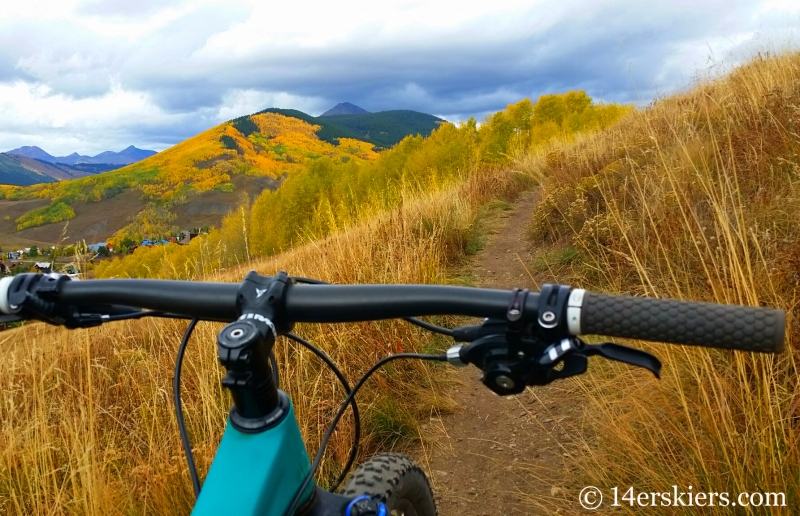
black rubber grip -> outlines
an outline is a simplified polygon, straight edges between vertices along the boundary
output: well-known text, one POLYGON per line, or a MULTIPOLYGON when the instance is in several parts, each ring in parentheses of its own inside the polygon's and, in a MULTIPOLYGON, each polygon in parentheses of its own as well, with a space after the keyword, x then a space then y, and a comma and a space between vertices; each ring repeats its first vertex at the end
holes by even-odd
POLYGON ((785 316, 783 311, 775 309, 625 296, 615 296, 586 292, 582 304, 580 324, 582 334, 591 334, 730 349, 761 352, 778 352, 784 348, 785 316))

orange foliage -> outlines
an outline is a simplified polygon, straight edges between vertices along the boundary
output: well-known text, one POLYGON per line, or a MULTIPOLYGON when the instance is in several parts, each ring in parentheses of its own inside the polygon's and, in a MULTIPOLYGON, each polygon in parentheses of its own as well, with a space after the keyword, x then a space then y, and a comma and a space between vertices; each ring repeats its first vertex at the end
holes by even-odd
POLYGON ((261 133, 267 137, 276 136, 287 133, 297 133, 302 134, 311 139, 317 139, 316 132, 321 126, 309 124, 299 119, 285 116, 275 113, 261 113, 250 117, 253 122, 258 126, 261 133))

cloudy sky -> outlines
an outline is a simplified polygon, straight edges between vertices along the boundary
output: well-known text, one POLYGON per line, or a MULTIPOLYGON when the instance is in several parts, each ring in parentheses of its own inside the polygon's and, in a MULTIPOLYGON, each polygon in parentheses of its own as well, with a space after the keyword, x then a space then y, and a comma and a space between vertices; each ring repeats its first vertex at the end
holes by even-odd
POLYGON ((129 145, 160 150, 228 119, 270 107, 295 108, 316 116, 339 102, 350 101, 370 111, 414 109, 455 121, 474 116, 478 119, 524 97, 584 88, 594 99, 641 104, 689 86, 698 75, 720 73, 759 51, 800 47, 800 3, 796 0, 658 0, 498 0, 319 1, 143 0, 5 0, 0 19, 0 152, 24 145, 37 145, 54 155, 120 150, 129 145))

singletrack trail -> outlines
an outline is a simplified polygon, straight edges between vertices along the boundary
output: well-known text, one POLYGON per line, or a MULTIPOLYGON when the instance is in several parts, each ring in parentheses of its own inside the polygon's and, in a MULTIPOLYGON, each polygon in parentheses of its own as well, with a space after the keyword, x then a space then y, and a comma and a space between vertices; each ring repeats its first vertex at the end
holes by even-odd
MULTIPOLYGON (((427 427, 431 444, 418 454, 418 459, 429 475, 436 497, 440 516, 459 516, 552 514, 558 512, 550 502, 564 498, 567 481, 565 458, 575 450, 569 443, 570 426, 574 425, 579 408, 563 387, 556 384, 527 391, 517 396, 499 397, 479 382, 480 371, 472 365, 453 373, 456 381, 452 394, 459 406, 455 413, 431 420, 427 427)), ((527 268, 531 262, 531 246, 525 232, 538 197, 538 189, 521 195, 510 210, 494 215, 487 220, 488 240, 485 247, 473 257, 467 270, 477 279, 477 286, 508 289, 519 287, 537 291, 544 278, 532 277, 527 268)))

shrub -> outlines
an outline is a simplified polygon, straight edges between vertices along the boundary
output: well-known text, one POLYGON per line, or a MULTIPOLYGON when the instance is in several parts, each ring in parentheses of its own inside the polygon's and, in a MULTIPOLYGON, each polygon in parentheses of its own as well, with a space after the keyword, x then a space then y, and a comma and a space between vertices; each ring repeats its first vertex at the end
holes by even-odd
POLYGON ((63 202, 56 202, 49 205, 28 212, 15 220, 17 232, 25 229, 69 220, 75 217, 74 211, 70 206, 63 202))

